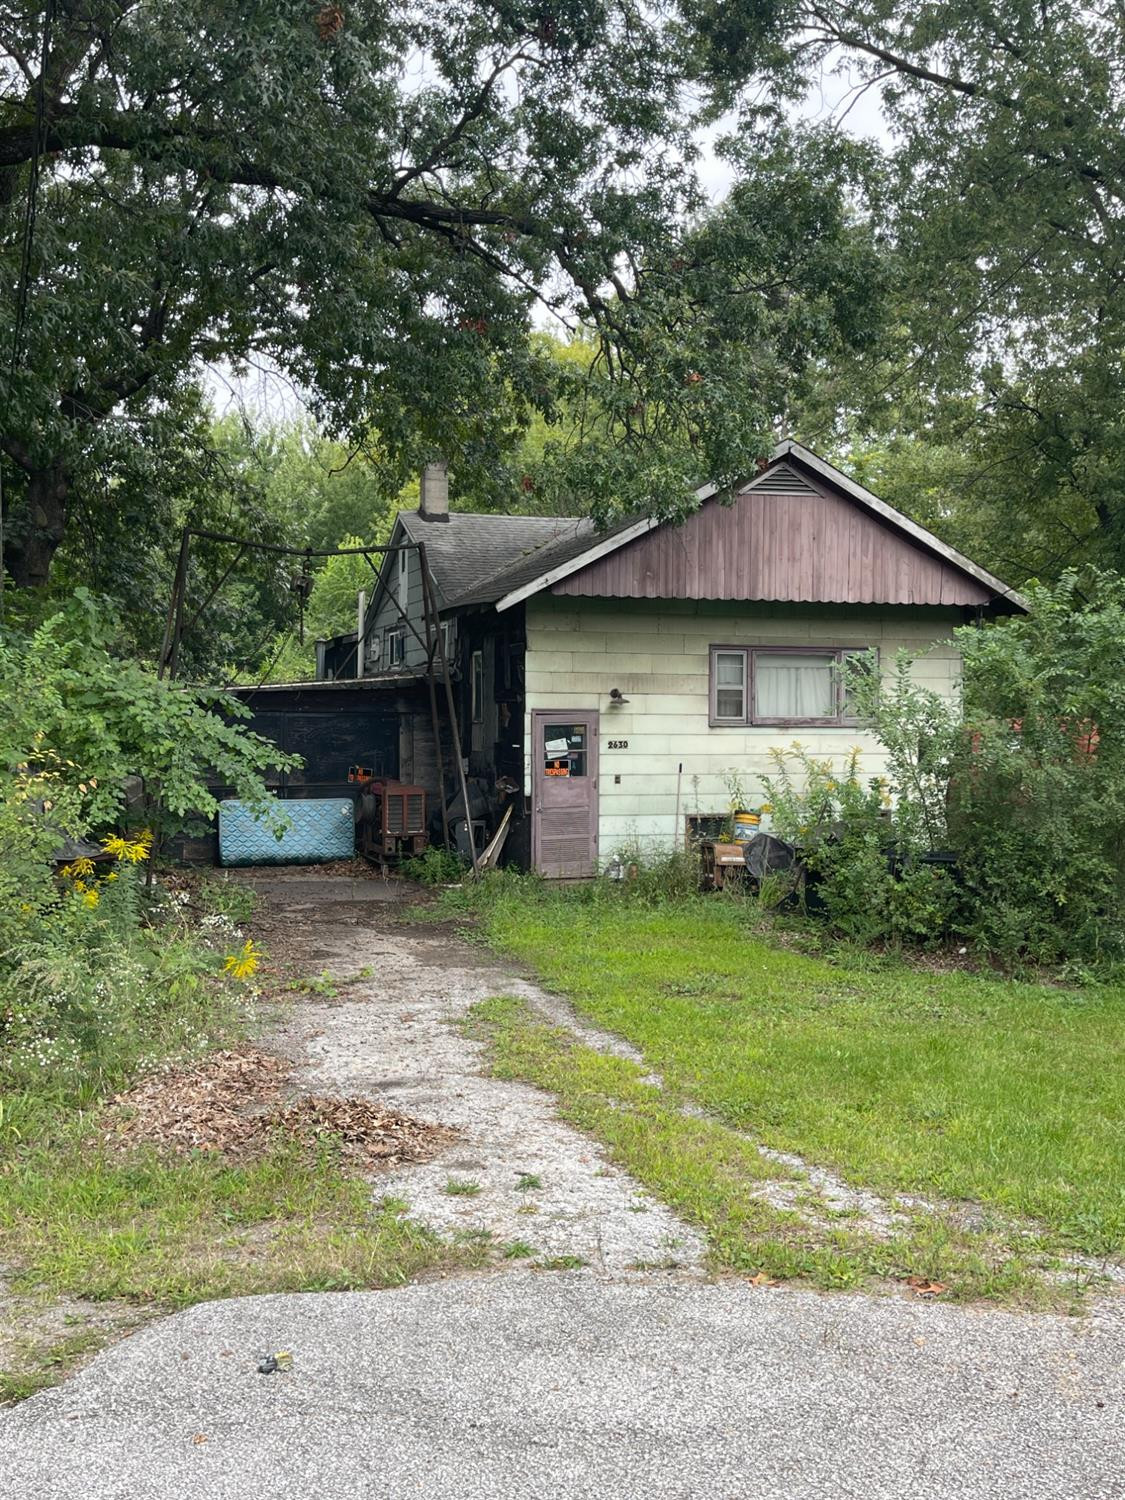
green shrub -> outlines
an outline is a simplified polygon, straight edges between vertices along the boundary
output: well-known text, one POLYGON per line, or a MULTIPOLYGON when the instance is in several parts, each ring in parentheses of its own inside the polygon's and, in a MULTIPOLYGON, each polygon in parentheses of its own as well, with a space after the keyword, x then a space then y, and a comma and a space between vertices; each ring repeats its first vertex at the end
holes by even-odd
POLYGON ((112 630, 89 596, 80 590, 69 608, 49 619, 29 636, 0 633, 0 776, 25 766, 36 772, 44 763, 77 800, 77 811, 89 826, 105 826, 126 816, 130 777, 143 780, 148 804, 130 816, 152 828, 158 803, 170 827, 178 827, 193 814, 211 817, 218 808, 209 781, 233 787, 238 797, 267 814, 277 811, 263 778, 266 770, 292 768, 301 762, 234 722, 249 716, 248 710, 229 694, 160 679, 140 663, 112 655, 112 630))
POLYGON ((965 628, 956 633, 964 660, 966 725, 949 783, 951 831, 973 899, 966 930, 976 943, 1007 961, 1097 960, 1125 956, 1125 628, 1125 581, 1115 575, 1095 574, 1083 579, 1068 574, 1057 586, 1030 588, 1031 613, 980 630, 965 628))
POLYGON ((455 884, 463 879, 469 867, 465 860, 456 852, 432 844, 420 854, 402 861, 399 872, 406 877, 428 886, 455 884))
POLYGON ((902 652, 886 677, 857 666, 851 685, 858 716, 876 733, 885 758, 885 778, 861 779, 856 751, 842 773, 796 746, 774 752, 775 774, 765 780, 776 832, 798 844, 828 916, 838 931, 862 942, 885 938, 924 943, 956 932, 1006 964, 1121 961, 1125 953, 1125 580, 1097 573, 1081 581, 1071 574, 1055 586, 1030 588, 1031 614, 954 632, 963 658, 963 704, 951 702, 914 681, 911 658, 902 652), (956 871, 923 858, 942 849, 956 856, 956 871))
POLYGON ((798 847, 808 884, 806 894, 813 909, 821 905, 837 932, 859 942, 889 941, 928 944, 944 938, 957 907, 957 888, 948 870, 921 862, 929 848, 927 818, 908 793, 901 793, 888 774, 865 779, 860 776, 861 751, 854 747, 841 771, 829 761, 812 757, 798 741, 787 749, 771 751, 775 774, 762 778, 774 832, 798 847))
POLYGON ((288 760, 266 741, 247 733, 207 706, 207 694, 161 681, 137 663, 112 658, 105 631, 87 598, 79 597, 70 611, 56 616, 28 637, 0 636, 0 1098, 5 1141, 27 1136, 28 1122, 44 1110, 88 1102, 124 1083, 133 1071, 173 1052, 189 1052, 230 1031, 240 1014, 239 981, 251 976, 258 960, 234 920, 248 914, 245 898, 234 908, 218 889, 204 890, 209 911, 197 926, 189 920, 184 899, 145 882, 156 849, 153 832, 136 824, 157 798, 172 818, 216 807, 206 781, 212 768, 252 804, 268 805, 262 770, 288 760), (127 782, 142 777, 152 797, 145 809, 126 809, 127 782), (64 838, 86 840, 94 849, 59 869, 64 838), (118 819, 133 831, 111 831, 118 819))

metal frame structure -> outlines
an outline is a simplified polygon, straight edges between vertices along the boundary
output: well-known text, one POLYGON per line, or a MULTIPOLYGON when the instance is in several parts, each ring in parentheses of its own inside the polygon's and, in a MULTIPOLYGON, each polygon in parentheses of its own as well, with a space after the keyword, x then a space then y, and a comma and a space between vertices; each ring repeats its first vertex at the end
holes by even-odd
POLYGON ((434 666, 439 666, 444 688, 459 789, 467 823, 473 873, 479 871, 467 782, 448 663, 438 616, 435 591, 423 542, 410 542, 393 546, 388 544, 321 550, 295 548, 248 539, 201 528, 184 528, 158 663, 158 677, 176 677, 181 640, 198 622, 249 550, 299 558, 307 564, 311 559, 351 555, 363 556, 372 569, 377 584, 366 612, 364 634, 357 633, 355 658, 356 678, 362 678, 367 617, 373 619, 381 590, 390 599, 399 617, 426 653, 426 678, 438 771, 443 838, 448 847, 449 837, 444 763, 434 666), (184 621, 191 542, 193 537, 238 547, 235 557, 185 625, 184 621), (425 639, 421 636, 382 577, 381 559, 390 553, 417 552, 422 580, 425 639), (372 554, 380 554, 380 564, 373 560, 372 554))

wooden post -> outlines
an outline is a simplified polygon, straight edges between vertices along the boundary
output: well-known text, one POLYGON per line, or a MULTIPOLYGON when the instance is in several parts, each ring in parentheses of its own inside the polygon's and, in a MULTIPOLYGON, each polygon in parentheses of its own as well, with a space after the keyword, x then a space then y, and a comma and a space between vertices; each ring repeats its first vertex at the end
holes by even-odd
POLYGON ((427 669, 426 676, 436 757, 440 797, 440 807, 443 841, 445 848, 449 848, 449 834, 444 767, 444 758, 434 678, 434 656, 438 641, 434 639, 434 634, 440 639, 440 622, 437 618, 424 542, 418 545, 427 641, 427 669))
MULTIPOLYGON (((461 743, 447 660, 440 629, 437 635, 438 654, 440 659, 458 779, 467 825, 467 832, 472 868, 475 875, 479 870, 467 782, 465 774, 461 743)), ((428 579, 428 566, 425 561, 424 544, 419 543, 423 569, 423 577, 428 579)))

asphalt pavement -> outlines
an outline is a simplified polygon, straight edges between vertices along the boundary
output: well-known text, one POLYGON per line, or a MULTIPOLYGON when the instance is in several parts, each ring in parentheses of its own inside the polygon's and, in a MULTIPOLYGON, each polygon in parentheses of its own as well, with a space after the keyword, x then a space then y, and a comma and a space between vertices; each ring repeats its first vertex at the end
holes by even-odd
POLYGON ((555 1500, 851 1500, 947 1500, 1114 1500, 1125 1495, 1125 1312, 1118 1298, 1082 1318, 1007 1313, 889 1297, 833 1295, 668 1277, 606 1279, 581 1271, 460 1277, 386 1292, 263 1296, 204 1304, 139 1330, 66 1383, 0 1414, 0 1494, 13 1500, 144 1500, 182 1495, 193 1500, 555 1500), (290 1368, 259 1374, 262 1359, 283 1350, 293 1357, 290 1368))

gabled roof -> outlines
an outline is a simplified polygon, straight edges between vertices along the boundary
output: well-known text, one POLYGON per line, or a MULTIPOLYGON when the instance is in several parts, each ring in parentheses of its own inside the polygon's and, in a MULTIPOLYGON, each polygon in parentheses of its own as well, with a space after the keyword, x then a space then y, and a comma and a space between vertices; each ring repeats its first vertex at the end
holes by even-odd
MULTIPOLYGON (((1002 581, 797 442, 788 439, 776 447, 762 473, 744 485, 734 487, 736 500, 753 492, 842 496, 892 534, 888 539, 903 554, 902 540, 937 563, 946 580, 959 574, 965 582, 960 592, 952 591, 957 603, 971 602, 1027 610, 1026 600, 1002 581)), ((599 536, 589 533, 585 547, 577 536, 571 546, 528 555, 522 567, 503 569, 492 578, 490 594, 499 613, 596 565, 666 524, 655 518, 641 518, 599 536)), ((719 486, 711 484, 698 489, 696 495, 702 506, 719 495, 719 486)), ((940 597, 926 602, 946 602, 948 581, 943 584, 940 597)), ((782 598, 789 595, 768 593, 748 596, 782 598)), ((883 602, 873 593, 863 596, 870 602, 883 602)), ((701 512, 681 524, 687 530, 701 512)), ((561 591, 583 592, 574 586, 561 591)), ((837 594, 826 594, 828 600, 842 597, 837 594)))
POLYGON ((462 602, 461 596, 479 589, 483 581, 502 569, 518 568, 547 547, 558 545, 573 547, 593 533, 592 523, 583 518, 452 512, 444 522, 427 519, 417 511, 401 511, 397 519, 410 541, 424 543, 429 569, 437 591, 439 609, 462 602))

